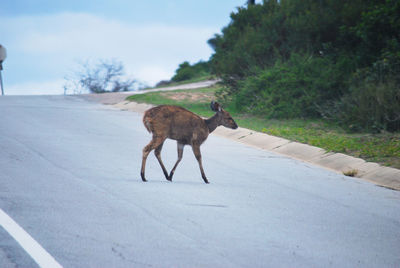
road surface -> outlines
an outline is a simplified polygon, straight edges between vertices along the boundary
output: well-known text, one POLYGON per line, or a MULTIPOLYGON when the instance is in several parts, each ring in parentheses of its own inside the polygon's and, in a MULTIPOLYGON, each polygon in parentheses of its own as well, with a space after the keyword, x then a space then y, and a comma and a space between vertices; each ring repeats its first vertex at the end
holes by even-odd
MULTIPOLYGON (((187 146, 172 183, 166 181, 153 153, 148 157, 147 184, 140 180, 141 149, 150 141, 150 135, 142 125, 140 114, 115 110, 107 106, 89 102, 77 96, 7 96, 0 99, 0 209, 17 224, 62 267, 400 267, 400 192, 382 188, 361 180, 342 176, 308 164, 250 147, 211 135, 202 147, 204 169, 211 183, 203 184, 196 160, 187 146)), ((35 267, 37 262, 31 249, 27 251, 5 224, 0 212, 0 267, 35 267)), ((165 144, 162 155, 165 164, 169 170, 176 160, 176 143, 171 141, 165 144)))

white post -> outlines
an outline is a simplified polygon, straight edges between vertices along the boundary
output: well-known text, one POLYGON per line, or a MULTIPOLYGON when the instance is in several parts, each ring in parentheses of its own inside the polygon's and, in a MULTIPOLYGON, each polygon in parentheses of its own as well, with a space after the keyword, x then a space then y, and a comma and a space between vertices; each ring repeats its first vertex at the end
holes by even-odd
POLYGON ((2 95, 3 97, 4 93, 3 82, 1 72, 2 68, 1 67, 1 62, 0 64, 0 83, 2 95))
POLYGON ((3 68, 2 64, 5 59, 7 55, 5 47, 0 44, 0 84, 2 92, 2 95, 4 95, 4 90, 3 83, 2 79, 1 72, 3 69, 3 68))

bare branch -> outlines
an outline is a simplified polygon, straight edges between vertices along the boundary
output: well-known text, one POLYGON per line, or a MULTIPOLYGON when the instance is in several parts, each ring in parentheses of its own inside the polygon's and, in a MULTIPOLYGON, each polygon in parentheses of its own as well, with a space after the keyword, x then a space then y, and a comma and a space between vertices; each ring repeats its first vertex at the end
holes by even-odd
POLYGON ((109 92, 128 91, 133 90, 137 82, 136 80, 128 78, 124 78, 124 68, 123 63, 114 59, 112 60, 99 60, 94 65, 87 61, 80 63, 80 70, 76 71, 71 77, 65 77, 66 83, 64 86, 64 91, 66 92, 71 90, 75 93, 89 92, 92 93, 100 93, 109 92))

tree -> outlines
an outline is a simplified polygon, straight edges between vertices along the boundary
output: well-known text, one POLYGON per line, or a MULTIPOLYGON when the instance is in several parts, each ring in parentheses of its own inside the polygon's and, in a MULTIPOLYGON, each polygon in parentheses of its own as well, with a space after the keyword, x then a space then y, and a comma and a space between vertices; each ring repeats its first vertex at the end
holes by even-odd
POLYGON ((112 60, 99 60, 94 63, 87 61, 80 64, 80 70, 76 72, 70 77, 65 77, 66 82, 64 86, 64 92, 71 91, 78 94, 83 92, 98 93, 110 92, 127 91, 133 90, 137 82, 136 80, 124 77, 124 68, 123 63, 114 59, 112 60))

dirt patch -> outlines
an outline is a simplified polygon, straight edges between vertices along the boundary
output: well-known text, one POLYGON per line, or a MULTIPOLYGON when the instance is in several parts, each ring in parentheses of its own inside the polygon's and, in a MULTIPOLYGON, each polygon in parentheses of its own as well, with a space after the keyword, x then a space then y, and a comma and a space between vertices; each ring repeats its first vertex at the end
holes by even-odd
POLYGON ((197 102, 209 102, 213 100, 215 98, 213 93, 195 92, 166 92, 161 94, 163 97, 177 101, 197 102))

